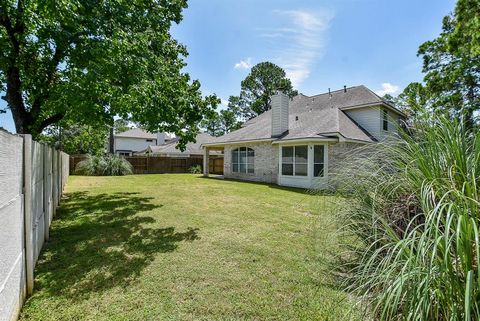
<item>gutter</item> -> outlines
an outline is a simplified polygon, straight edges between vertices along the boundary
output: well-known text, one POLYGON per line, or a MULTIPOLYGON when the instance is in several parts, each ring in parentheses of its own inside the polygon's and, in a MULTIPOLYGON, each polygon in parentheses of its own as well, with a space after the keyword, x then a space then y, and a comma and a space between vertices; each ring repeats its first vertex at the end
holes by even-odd
POLYGON ((336 138, 331 138, 311 137, 305 137, 303 138, 296 138, 277 140, 271 143, 273 144, 292 143, 299 142, 314 141, 327 142, 337 142, 340 140, 336 138))
POLYGON ((222 142, 214 143, 215 142, 209 143, 205 143, 200 145, 201 148, 213 146, 220 146, 237 144, 248 143, 267 142, 274 141, 277 139, 267 138, 269 139, 264 139, 246 140, 230 141, 226 142, 222 142))

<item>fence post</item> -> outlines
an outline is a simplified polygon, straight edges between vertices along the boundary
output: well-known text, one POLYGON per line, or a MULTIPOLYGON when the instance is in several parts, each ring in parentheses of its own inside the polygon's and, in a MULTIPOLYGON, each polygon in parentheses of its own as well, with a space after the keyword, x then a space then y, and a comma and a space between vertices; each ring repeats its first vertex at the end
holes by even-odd
POLYGON ((51 152, 52 171, 51 182, 51 188, 52 194, 51 198, 52 206, 52 217, 55 217, 56 210, 55 207, 55 166, 54 154, 55 156, 55 151, 52 147, 51 152))
POLYGON ((62 187, 62 163, 63 165, 61 151, 57 151, 58 162, 59 166, 58 168, 59 172, 58 191, 58 200, 56 206, 59 206, 63 190, 62 187))
POLYGON ((50 220, 51 214, 52 216, 50 204, 51 186, 51 172, 50 174, 51 166, 51 160, 49 159, 50 149, 47 144, 43 145, 44 161, 44 176, 43 180, 44 188, 43 187, 44 193, 44 211, 45 229, 45 233, 44 237, 45 241, 48 241, 49 237, 50 220))
POLYGON ((23 136, 24 140, 24 211, 25 233, 25 251, 26 255, 25 264, 26 278, 27 296, 31 295, 33 291, 34 281, 34 274, 33 239, 32 228, 33 224, 32 219, 32 136, 27 134, 23 136))

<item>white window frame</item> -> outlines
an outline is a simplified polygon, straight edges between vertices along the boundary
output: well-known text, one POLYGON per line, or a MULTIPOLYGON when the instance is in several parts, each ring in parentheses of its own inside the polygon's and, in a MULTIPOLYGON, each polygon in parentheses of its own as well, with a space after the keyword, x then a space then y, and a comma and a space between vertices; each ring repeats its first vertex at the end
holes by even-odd
POLYGON ((320 178, 324 178, 326 175, 325 176, 326 170, 326 158, 327 160, 326 153, 327 145, 325 144, 313 144, 312 163, 313 163, 312 170, 312 175, 314 179, 320 178), (323 162, 321 163, 315 162, 315 147, 317 146, 323 146, 323 162), (315 165, 317 165, 318 164, 323 164, 323 172, 322 176, 315 176, 315 165))
POLYGON ((389 122, 390 122, 389 118, 389 114, 388 109, 384 108, 381 108, 381 127, 384 132, 388 132, 389 130, 390 125, 389 122), (387 129, 385 129, 384 125, 386 120, 386 124, 387 129), (386 119, 385 118, 386 115, 386 119))
POLYGON ((321 142, 307 142, 309 143, 302 142, 297 143, 285 144, 279 144, 279 158, 278 162, 279 166, 278 172, 280 177, 284 179, 306 180, 307 179, 311 181, 313 180, 317 181, 326 180, 328 179, 328 171, 329 149, 329 144, 321 142), (307 176, 285 175, 282 174, 282 147, 303 146, 307 145, 308 146, 308 169, 307 176), (314 145, 324 145, 324 171, 322 176, 314 177, 314 145))
POLYGON ((253 148, 245 146, 240 146, 232 149, 230 154, 231 158, 231 171, 232 173, 243 174, 255 174, 255 151, 253 148), (245 163, 240 163, 240 149, 245 148, 246 155, 245 159, 245 163), (249 150, 253 151, 253 162, 251 163, 248 162, 249 158, 248 156, 248 152, 249 150), (234 151, 237 151, 237 162, 235 163, 233 155, 234 151), (253 172, 249 172, 248 169, 248 165, 251 165, 249 164, 253 165, 253 172), (241 164, 245 164, 245 171, 241 171, 240 168, 241 168, 241 164), (238 165, 238 170, 234 172, 234 163, 236 164, 238 165))
POLYGON ((289 177, 299 177, 304 178, 309 176, 309 145, 307 144, 299 144, 297 145, 285 145, 281 146, 282 152, 282 158, 280 161, 281 166, 280 171, 282 176, 289 177), (306 165, 307 169, 307 171, 306 175, 297 175, 296 172, 296 166, 297 164, 296 159, 295 161, 296 155, 296 148, 299 147, 306 147, 307 151, 307 162, 305 163, 298 163, 300 165, 306 165), (292 148, 292 163, 287 163, 292 165, 292 175, 283 174, 283 148, 292 148))

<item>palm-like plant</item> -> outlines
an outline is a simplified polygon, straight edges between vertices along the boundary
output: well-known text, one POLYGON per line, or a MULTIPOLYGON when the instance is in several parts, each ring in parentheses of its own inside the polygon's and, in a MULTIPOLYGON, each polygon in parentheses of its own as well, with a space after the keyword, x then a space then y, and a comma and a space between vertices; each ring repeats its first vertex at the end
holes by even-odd
POLYGON ((479 268, 480 254, 479 218, 480 198, 479 194, 480 172, 480 133, 476 130, 470 133, 463 128, 461 122, 439 118, 415 124, 414 133, 402 134, 401 139, 391 139, 383 143, 367 147, 368 151, 361 156, 349 159, 338 176, 339 189, 350 201, 341 203, 340 209, 344 219, 349 223, 345 225, 345 233, 358 237, 359 243, 350 257, 353 261, 348 280, 348 287, 368 300, 375 318, 383 320, 480 320, 480 279, 479 268))
POLYGON ((122 157, 114 155, 101 156, 89 155, 86 159, 78 163, 75 169, 75 173, 80 175, 95 176, 119 176, 132 174, 132 165, 126 160, 122 157))

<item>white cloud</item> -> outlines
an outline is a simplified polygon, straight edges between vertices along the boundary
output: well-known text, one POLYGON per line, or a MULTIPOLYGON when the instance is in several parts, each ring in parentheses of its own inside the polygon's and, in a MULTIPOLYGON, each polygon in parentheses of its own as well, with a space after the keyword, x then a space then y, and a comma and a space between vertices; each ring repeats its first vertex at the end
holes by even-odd
POLYGON ((323 55, 326 43, 326 34, 329 28, 330 23, 334 16, 333 12, 329 10, 316 11, 298 10, 274 10, 273 14, 277 16, 281 27, 273 28, 263 28, 259 36, 264 38, 268 41, 269 47, 274 49, 273 55, 275 58, 270 57, 270 60, 284 68, 294 87, 298 87, 303 81, 309 77, 312 68, 315 62, 323 55))
POLYGON ((381 85, 382 89, 375 92, 380 96, 384 96, 385 94, 389 94, 391 95, 396 94, 399 90, 400 89, 399 86, 395 85, 392 84, 387 82, 388 83, 382 83, 381 85))
POLYGON ((242 60, 234 65, 234 68, 237 69, 249 69, 253 66, 252 63, 252 59, 253 58, 249 57, 245 60, 242 60))

